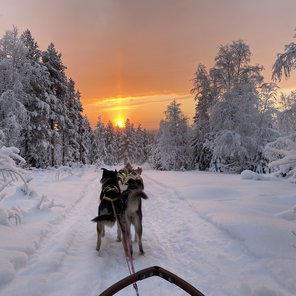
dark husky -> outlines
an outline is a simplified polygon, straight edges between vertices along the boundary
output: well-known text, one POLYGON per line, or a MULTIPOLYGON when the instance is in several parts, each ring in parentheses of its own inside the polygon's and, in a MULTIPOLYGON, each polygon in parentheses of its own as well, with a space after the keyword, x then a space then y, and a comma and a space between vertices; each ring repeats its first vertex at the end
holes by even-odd
MULTIPOLYGON (((102 169, 103 171, 102 177, 100 181, 102 185, 100 196, 100 203, 98 209, 98 216, 91 220, 97 223, 97 243, 96 250, 99 251, 101 244, 101 239, 104 235, 104 225, 111 227, 114 225, 116 220, 120 219, 120 215, 122 211, 122 202, 121 195, 118 183, 117 175, 117 171, 111 171, 106 169, 102 169)), ((120 239, 120 231, 118 227, 118 239, 120 239)))
POLYGON ((134 225, 135 231, 135 240, 137 240, 140 254, 144 254, 142 243, 142 234, 143 230, 142 225, 142 210, 141 199, 148 199, 148 197, 143 190, 144 186, 142 178, 137 178, 131 177, 127 182, 128 188, 122 194, 122 200, 124 205, 124 209, 122 215, 122 223, 126 233, 129 245, 130 250, 132 256, 132 248, 131 229, 131 225, 134 225))

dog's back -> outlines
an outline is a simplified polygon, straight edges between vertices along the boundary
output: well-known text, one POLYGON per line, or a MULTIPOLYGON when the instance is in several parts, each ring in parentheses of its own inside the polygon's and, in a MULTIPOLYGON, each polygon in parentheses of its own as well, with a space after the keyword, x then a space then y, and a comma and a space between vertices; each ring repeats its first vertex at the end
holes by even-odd
POLYGON ((130 214, 135 214, 140 211, 141 213, 141 198, 146 199, 148 199, 148 197, 145 192, 141 189, 135 189, 131 191, 128 196, 126 211, 127 212, 130 214))
POLYGON ((138 241, 139 250, 141 254, 144 254, 142 243, 142 233, 143 229, 142 224, 142 203, 141 199, 148 199, 148 197, 143 190, 143 184, 141 180, 131 178, 128 182, 128 188, 123 194, 123 200, 126 200, 126 205, 122 215, 123 215, 123 219, 128 238, 129 238, 130 248, 132 251, 131 236, 131 225, 134 225, 135 231, 135 236, 138 241))
POLYGON ((117 171, 110 171, 106 169, 103 169, 102 177, 100 181, 102 185, 100 196, 100 203, 98 209, 98 216, 91 220, 97 223, 97 246, 96 248, 99 252, 101 243, 101 239, 104 235, 104 226, 106 225, 112 227, 115 223, 117 217, 115 216, 120 215, 122 209, 121 192, 118 184, 117 175, 117 171))

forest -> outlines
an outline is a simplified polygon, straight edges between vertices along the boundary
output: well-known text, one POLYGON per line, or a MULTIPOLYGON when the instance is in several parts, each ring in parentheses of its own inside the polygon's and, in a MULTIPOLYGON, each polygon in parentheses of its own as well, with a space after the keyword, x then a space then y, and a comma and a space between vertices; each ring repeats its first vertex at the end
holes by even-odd
POLYGON ((6 32, 0 41, 0 147, 16 147, 20 152, 20 156, 26 160, 26 167, 41 168, 80 165, 78 164, 115 165, 129 162, 140 165, 148 162, 152 168, 159 170, 205 170, 230 173, 239 173, 247 169, 261 173, 266 173, 278 166, 278 161, 284 158, 290 159, 284 166, 281 160, 281 175, 295 173, 296 135, 296 91, 288 94, 282 93, 276 83, 283 78, 288 78, 296 64, 295 43, 286 45, 284 52, 278 55, 273 66, 273 81, 266 83, 262 74, 263 66, 251 64, 251 49, 243 40, 237 40, 219 47, 212 67, 208 69, 202 64, 198 65, 194 74, 191 92, 195 105, 195 113, 192 125, 182 112, 181 105, 174 98, 164 111, 164 119, 160 121, 158 130, 151 132, 140 125, 136 126, 127 118, 124 128, 120 128, 109 122, 104 125, 99 114, 96 125, 91 128, 88 118, 84 116, 80 92, 76 88, 74 80, 66 75, 62 57, 53 43, 49 44, 46 50, 41 50, 28 29, 20 34, 15 26, 6 32))

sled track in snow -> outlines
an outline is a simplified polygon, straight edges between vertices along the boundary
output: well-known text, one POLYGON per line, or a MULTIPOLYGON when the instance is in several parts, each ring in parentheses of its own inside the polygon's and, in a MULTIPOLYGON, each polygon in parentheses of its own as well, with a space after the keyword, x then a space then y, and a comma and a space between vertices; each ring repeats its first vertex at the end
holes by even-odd
MULTIPOLYGON (((245 295, 252 295, 252 287, 259 286, 266 281, 274 283, 274 290, 285 291, 284 287, 273 278, 272 272, 268 271, 265 265, 260 262, 246 250, 244 243, 233 237, 200 215, 198 211, 198 200, 188 200, 182 193, 182 187, 177 184, 166 184, 161 178, 161 174, 157 172, 157 178, 151 171, 144 171, 143 176, 145 184, 145 191, 149 197, 148 201, 143 201, 143 224, 144 230, 143 237, 144 257, 138 254, 137 244, 133 244, 134 252, 134 263, 136 271, 157 265, 169 270, 187 281, 208 296, 215 295, 224 296, 245 295), (246 277, 250 281, 245 284, 246 277)), ((75 296, 86 295, 95 296, 129 274, 125 260, 123 248, 121 243, 116 242, 116 227, 106 229, 106 234, 102 241, 101 249, 99 253, 95 250, 96 238, 96 224, 89 222, 97 212, 98 200, 100 189, 100 174, 96 174, 95 179, 91 176, 94 172, 89 171, 87 177, 89 181, 81 182, 81 194, 75 196, 76 200, 64 210, 60 217, 50 223, 34 252, 29 258, 27 264, 16 272, 15 278, 0 291, 0 296, 12 295, 17 296, 29 295, 34 296, 53 296, 68 295, 75 296)), ((175 295, 180 296, 185 294, 177 287, 159 279, 149 279, 138 283, 140 295, 158 295, 168 296, 175 295), (149 290, 149 294, 140 292, 149 290)), ((117 294, 119 296, 136 295, 132 287, 128 287, 117 294)), ((293 295, 288 291, 284 295, 293 295)))
MULTIPOLYGON (((60 295, 65 293, 58 289, 60 281, 62 286, 64 286, 64 281, 69 281, 69 274, 71 270, 76 270, 80 267, 81 255, 91 253, 90 242, 95 246, 95 225, 90 222, 90 218, 89 210, 92 204, 97 205, 99 177, 97 177, 89 183, 85 185, 79 197, 75 200, 73 204, 68 207, 63 214, 53 221, 49 223, 47 231, 41 239, 34 253, 30 256, 26 266, 18 271, 15 278, 0 292, 0 295, 18 295, 13 293, 16 282, 18 287, 29 278, 30 274, 36 273, 34 280, 30 286, 29 294, 33 296, 46 295, 60 295), (43 281, 43 288, 41 292, 38 285, 38 290, 34 290, 34 281, 43 281)), ((24 283, 24 294, 26 294, 28 283, 24 283)))
MULTIPOLYGON (((181 193, 160 181, 161 179, 152 176, 144 173, 145 186, 149 199, 146 205, 151 208, 144 219, 147 223, 151 224, 154 232, 157 250, 153 249, 153 255, 160 261, 153 264, 158 264, 179 275, 201 291, 206 295, 235 295, 234 291, 239 291, 243 294, 244 289, 254 286, 260 286, 264 282, 266 277, 271 278, 275 286, 280 285, 279 291, 284 288, 267 268, 264 264, 258 264, 258 259, 248 251, 243 242, 233 237, 227 232, 202 217, 198 212, 198 208, 192 200, 188 201, 181 193), (224 290, 224 282, 232 283, 233 287, 232 291, 224 290), (254 278, 253 283, 240 284, 237 287, 237 283, 244 283, 244 278, 254 278), (170 228, 165 225, 176 225, 175 229, 170 228), (237 265, 241 265, 241 270, 237 270, 237 265), (178 270, 174 270, 174 266, 178 266, 178 270), (150 215, 154 215, 154 219, 149 217, 150 215)), ((145 229, 144 239, 148 235, 145 229)), ((289 290, 286 295, 292 295, 289 290)))

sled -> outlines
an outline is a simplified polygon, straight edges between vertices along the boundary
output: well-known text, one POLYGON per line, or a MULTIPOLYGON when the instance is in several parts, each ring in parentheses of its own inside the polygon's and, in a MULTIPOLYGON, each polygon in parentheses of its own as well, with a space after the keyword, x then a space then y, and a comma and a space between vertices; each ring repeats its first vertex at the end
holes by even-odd
POLYGON ((141 270, 124 278, 111 286, 104 291, 98 296, 109 296, 113 295, 119 291, 120 291, 129 285, 136 283, 137 281, 144 280, 150 277, 154 276, 158 276, 163 279, 179 287, 190 295, 197 296, 203 296, 205 295, 190 284, 181 278, 174 274, 158 266, 153 266, 148 268, 141 270))

